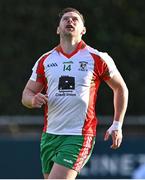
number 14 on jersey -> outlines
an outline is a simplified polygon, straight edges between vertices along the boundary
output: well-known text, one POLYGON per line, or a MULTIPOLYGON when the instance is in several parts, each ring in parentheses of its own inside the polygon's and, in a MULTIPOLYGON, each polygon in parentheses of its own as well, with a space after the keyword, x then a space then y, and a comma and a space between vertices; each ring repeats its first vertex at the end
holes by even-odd
POLYGON ((70 64, 68 65, 69 64, 64 64, 63 71, 71 71, 71 65, 70 64))

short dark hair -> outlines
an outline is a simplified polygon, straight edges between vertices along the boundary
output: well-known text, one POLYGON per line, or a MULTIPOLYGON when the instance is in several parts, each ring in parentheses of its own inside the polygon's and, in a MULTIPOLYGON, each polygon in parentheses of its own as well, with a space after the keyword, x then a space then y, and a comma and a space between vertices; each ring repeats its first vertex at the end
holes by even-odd
POLYGON ((71 7, 68 7, 64 9, 59 13, 59 19, 60 21, 62 17, 65 13, 70 12, 74 12, 78 14, 81 18, 84 24, 85 22, 83 15, 76 9, 71 7))

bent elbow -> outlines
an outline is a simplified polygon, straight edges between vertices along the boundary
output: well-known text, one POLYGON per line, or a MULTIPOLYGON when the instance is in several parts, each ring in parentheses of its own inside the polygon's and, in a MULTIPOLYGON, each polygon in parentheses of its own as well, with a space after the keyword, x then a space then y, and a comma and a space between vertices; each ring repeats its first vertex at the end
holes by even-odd
POLYGON ((126 85, 126 83, 123 89, 125 90, 123 90, 126 97, 130 96, 129 95, 129 91, 126 85))
POLYGON ((21 99, 21 103, 24 107, 25 106, 23 98, 21 99))
POLYGON ((23 106, 28 107, 27 102, 27 98, 25 97, 27 97, 23 91, 22 95, 21 102, 23 106))
POLYGON ((119 95, 126 97, 127 99, 129 95, 129 91, 125 83, 121 85, 116 88, 115 92, 121 94, 119 95))
POLYGON ((24 93, 22 93, 21 102, 22 105, 25 106, 24 95, 24 93))

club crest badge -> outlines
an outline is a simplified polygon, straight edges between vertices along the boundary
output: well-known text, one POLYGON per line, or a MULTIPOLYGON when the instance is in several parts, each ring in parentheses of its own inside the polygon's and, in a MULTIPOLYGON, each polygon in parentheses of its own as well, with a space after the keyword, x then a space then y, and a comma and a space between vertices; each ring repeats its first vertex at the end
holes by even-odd
POLYGON ((82 71, 88 71, 87 66, 88 62, 84 61, 81 61, 79 62, 80 64, 79 70, 82 71))

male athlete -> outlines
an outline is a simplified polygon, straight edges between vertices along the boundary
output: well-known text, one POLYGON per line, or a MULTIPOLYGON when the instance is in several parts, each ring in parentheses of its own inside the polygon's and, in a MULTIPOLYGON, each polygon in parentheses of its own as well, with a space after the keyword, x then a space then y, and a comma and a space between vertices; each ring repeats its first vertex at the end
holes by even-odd
POLYGON ((60 37, 60 44, 52 50, 40 57, 34 66, 32 74, 23 92, 22 99, 23 105, 29 108, 41 108, 44 104, 45 109, 43 134, 41 140, 41 155, 42 169, 45 179, 75 179, 78 173, 88 160, 91 154, 95 141, 97 121, 95 114, 95 107, 98 89, 101 82, 104 80, 113 91, 114 95, 114 118, 111 127, 106 132, 104 140, 108 140, 110 134, 112 138, 112 144, 111 148, 115 149, 119 147, 122 141, 122 125, 127 106, 128 96, 128 90, 124 81, 116 67, 111 57, 107 53, 103 53, 89 46, 82 40, 82 36, 86 33, 86 29, 84 25, 84 19, 80 12, 72 8, 65 8, 60 15, 60 21, 57 29, 57 33, 60 37))

